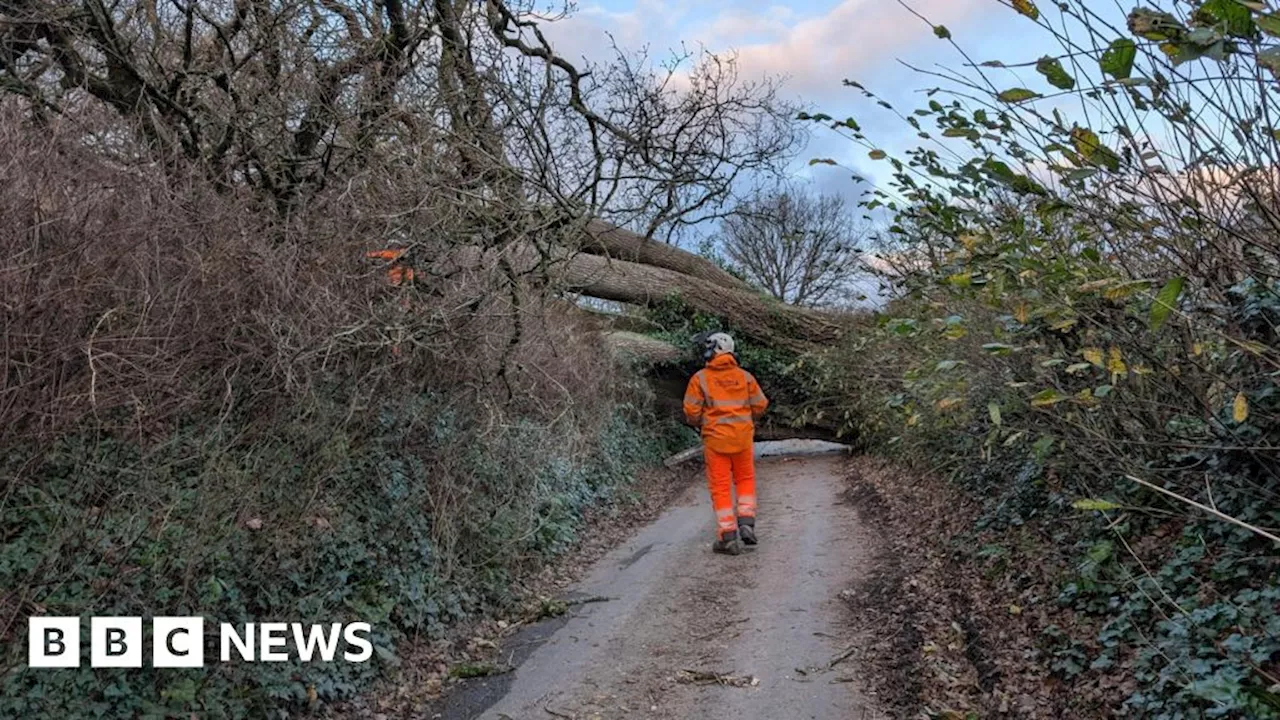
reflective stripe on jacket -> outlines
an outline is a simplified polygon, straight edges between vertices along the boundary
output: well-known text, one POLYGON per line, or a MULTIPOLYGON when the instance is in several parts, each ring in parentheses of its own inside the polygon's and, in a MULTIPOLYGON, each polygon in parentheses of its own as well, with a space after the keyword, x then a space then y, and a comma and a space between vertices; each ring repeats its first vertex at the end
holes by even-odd
POLYGON ((700 429, 706 448, 719 453, 733 454, 749 449, 753 441, 755 420, 760 418, 767 408, 768 402, 754 377, 739 367, 732 354, 725 353, 716 356, 690 379, 684 398, 684 411, 687 421, 700 429))

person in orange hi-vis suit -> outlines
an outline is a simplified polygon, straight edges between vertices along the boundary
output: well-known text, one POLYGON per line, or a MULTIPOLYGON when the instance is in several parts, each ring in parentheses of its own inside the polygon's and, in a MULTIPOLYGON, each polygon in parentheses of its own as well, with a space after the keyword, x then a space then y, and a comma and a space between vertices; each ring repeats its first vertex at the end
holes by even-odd
POLYGON ((755 545, 756 492, 754 462, 754 424, 765 412, 769 403, 754 377, 739 366, 734 355, 734 340, 727 334, 715 333, 705 339, 705 366, 690 379, 684 396, 683 409, 687 422, 700 430, 703 441, 706 474, 717 521, 717 539, 713 546, 715 552, 737 555, 740 551, 739 539, 747 545, 755 545), (736 516, 733 501, 734 490, 737 496, 736 516))
MULTIPOLYGON (((377 259, 388 261, 387 274, 388 281, 394 286, 400 286, 406 283, 412 283, 415 277, 413 268, 404 264, 405 249, 387 249, 375 251, 367 251, 366 258, 377 259)), ((410 310, 410 302, 409 297, 405 296, 400 298, 401 309, 406 312, 410 310)), ((391 354, 397 357, 401 355, 400 343, 396 342, 391 345, 391 354)))
POLYGON ((400 261, 406 250, 401 249, 388 249, 377 251, 368 251, 365 256, 372 259, 380 259, 389 261, 387 276, 392 285, 398 286, 405 282, 412 282, 414 278, 413 268, 406 266, 400 261))

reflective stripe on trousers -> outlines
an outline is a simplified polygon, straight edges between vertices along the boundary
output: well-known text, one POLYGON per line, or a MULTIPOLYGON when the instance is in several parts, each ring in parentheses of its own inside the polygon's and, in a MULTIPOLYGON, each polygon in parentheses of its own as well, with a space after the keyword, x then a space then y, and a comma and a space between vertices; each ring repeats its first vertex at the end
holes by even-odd
POLYGON ((716 516, 718 537, 723 538, 726 533, 737 531, 737 517, 756 517, 756 492, 753 448, 734 454, 719 453, 704 447, 704 456, 709 489, 716 516), (737 511, 735 516, 733 497, 735 490, 737 495, 737 511))

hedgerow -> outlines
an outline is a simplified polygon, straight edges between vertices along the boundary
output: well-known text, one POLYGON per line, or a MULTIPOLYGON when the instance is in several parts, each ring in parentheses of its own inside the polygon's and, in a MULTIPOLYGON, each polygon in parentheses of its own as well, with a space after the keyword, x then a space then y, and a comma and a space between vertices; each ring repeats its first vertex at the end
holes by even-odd
MULTIPOLYGON (((1280 526, 1280 250, 1275 163, 1280 137, 1269 109, 1277 81, 1276 42, 1280 21, 1261 4, 1225 0, 1134 9, 1125 19, 1086 1, 1037 5, 1019 0, 1010 5, 1054 47, 1040 60, 977 59, 960 70, 942 71, 925 107, 899 114, 927 143, 898 157, 876 146, 857 120, 807 115, 868 148, 872 162, 888 163, 891 183, 870 190, 862 206, 893 218, 883 258, 894 266, 899 296, 869 328, 832 356, 849 392, 830 408, 879 449, 949 478, 987 506, 978 531, 1034 525, 1043 543, 1038 552, 1073 556, 1076 572, 1058 578, 1055 604, 1080 622, 1043 627, 1043 672, 1093 694, 1095 704, 1150 718, 1275 717, 1280 713, 1280 568, 1275 529, 1280 526), (1026 66, 1043 76, 1038 89, 1014 78, 1026 66)), ((863 84, 845 84, 898 113, 863 84)), ((936 27, 938 39, 961 46, 948 28, 936 27)))
POLYGON ((287 717, 355 694, 393 672, 404 645, 439 637, 454 621, 511 603, 519 577, 573 544, 588 508, 623 501, 635 472, 665 456, 676 435, 650 411, 650 394, 628 367, 617 364, 553 293, 481 268, 396 286, 364 254, 390 244, 414 246, 433 258, 475 233, 456 197, 423 201, 393 172, 361 176, 285 216, 253 195, 213 187, 197 172, 118 165, 85 147, 79 128, 0 122, 0 218, 3 380, 0 408, 0 717, 287 717), (371 662, 220 663, 215 642, 202 669, 153 669, 148 658, 141 669, 90 668, 87 657, 78 670, 26 668, 28 616, 100 616, 203 616, 214 639, 217 623, 372 623, 375 654, 371 662))

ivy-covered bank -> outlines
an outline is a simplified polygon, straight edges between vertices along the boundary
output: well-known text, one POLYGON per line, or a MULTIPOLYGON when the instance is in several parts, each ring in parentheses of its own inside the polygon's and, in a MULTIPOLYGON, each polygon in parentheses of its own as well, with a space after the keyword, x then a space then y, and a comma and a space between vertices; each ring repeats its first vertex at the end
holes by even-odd
POLYGON ((7 469, 30 468, 39 481, 14 486, 0 509, 0 587, 18 589, 3 609, 7 623, 0 716, 17 718, 282 717, 326 701, 350 697, 396 666, 398 648, 408 637, 435 637, 453 622, 509 603, 513 578, 571 546, 587 507, 624 502, 634 474, 689 439, 636 404, 617 403, 597 429, 579 427, 570 419, 544 424, 522 419, 486 430, 441 396, 426 394, 380 408, 374 433, 357 436, 336 412, 299 417, 263 432, 243 434, 190 427, 149 448, 107 437, 68 436, 41 459, 10 455, 7 469), (216 642, 207 652, 204 669, 129 669, 32 670, 26 667, 25 618, 29 615, 80 615, 87 630, 90 615, 157 616, 204 616, 207 624, 371 622, 375 652, 371 663, 311 662, 259 663, 218 663, 216 642))

